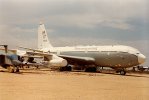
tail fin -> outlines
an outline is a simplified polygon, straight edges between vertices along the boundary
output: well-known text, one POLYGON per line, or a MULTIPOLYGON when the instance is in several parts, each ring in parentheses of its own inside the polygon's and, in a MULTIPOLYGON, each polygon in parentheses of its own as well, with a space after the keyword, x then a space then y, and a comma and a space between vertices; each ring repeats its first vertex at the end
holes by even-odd
POLYGON ((38 49, 49 49, 49 50, 54 47, 50 44, 48 37, 44 24, 40 23, 38 30, 38 49))

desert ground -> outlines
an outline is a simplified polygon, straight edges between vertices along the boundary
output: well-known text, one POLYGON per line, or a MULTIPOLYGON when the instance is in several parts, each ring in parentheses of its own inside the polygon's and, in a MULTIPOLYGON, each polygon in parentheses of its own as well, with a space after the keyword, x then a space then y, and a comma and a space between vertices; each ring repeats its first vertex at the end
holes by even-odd
POLYGON ((47 69, 41 70, 23 70, 22 69, 20 73, 8 73, 7 70, 0 68, 0 100, 149 100, 149 74, 139 74, 129 73, 125 76, 123 76, 116 74, 97 73, 77 72, 65 72, 51 71, 47 69))

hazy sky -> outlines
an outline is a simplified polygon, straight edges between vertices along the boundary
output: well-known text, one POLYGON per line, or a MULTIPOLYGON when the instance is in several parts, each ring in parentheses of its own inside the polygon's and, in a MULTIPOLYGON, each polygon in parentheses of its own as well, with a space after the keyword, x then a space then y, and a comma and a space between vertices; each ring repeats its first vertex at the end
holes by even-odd
POLYGON ((21 45, 27 47, 37 48, 37 32, 38 24, 42 21, 45 25, 51 42, 54 46, 81 45, 98 45, 115 44, 119 44, 132 46, 140 50, 144 55, 149 56, 149 10, 148 12, 149 6, 149 0, 0 0, 0 44, 8 44, 10 48, 18 48, 15 46, 21 45))

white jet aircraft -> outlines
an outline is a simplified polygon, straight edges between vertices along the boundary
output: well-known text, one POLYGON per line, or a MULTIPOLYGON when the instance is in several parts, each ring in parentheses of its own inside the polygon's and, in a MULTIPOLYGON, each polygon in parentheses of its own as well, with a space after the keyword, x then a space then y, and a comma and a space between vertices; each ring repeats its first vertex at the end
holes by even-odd
MULTIPOLYGON (((125 75, 126 73, 126 68, 127 68, 139 65, 145 62, 146 57, 140 52, 136 49, 132 47, 128 46, 120 45, 112 45, 94 46, 75 46, 67 47, 69 46, 63 47, 53 47, 49 41, 48 37, 44 24, 41 23, 39 26, 38 31, 38 51, 49 52, 51 53, 49 54, 54 54, 54 61, 53 61, 55 65, 59 65, 63 62, 61 61, 65 62, 65 63, 61 65, 66 65, 66 61, 69 65, 74 65, 79 67, 82 66, 81 68, 85 69, 85 71, 95 71, 97 70, 97 66, 104 67, 109 67, 114 69, 122 75, 125 75), (93 66, 90 66, 91 65, 93 66)), ((72 68, 72 67, 67 65, 68 66, 60 66, 60 70, 69 70, 69 72, 72 68)))

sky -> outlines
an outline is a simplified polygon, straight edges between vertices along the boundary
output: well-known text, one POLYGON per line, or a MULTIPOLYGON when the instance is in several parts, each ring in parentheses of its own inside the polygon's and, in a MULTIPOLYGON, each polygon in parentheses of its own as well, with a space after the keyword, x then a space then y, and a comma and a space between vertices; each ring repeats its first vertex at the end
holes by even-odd
MULTIPOLYGON (((136 48, 148 58, 149 54, 149 10, 148 12, 149 6, 149 0, 0 0, 0 44, 8 44, 9 48, 14 49, 18 46, 23 46, 33 48, 37 48, 37 31, 39 24, 41 21, 44 23, 48 33, 48 36, 53 46, 63 46, 86 45, 111 45, 118 44, 131 46, 136 48)), ((149 65, 149 60, 147 59, 145 65, 149 65)))

